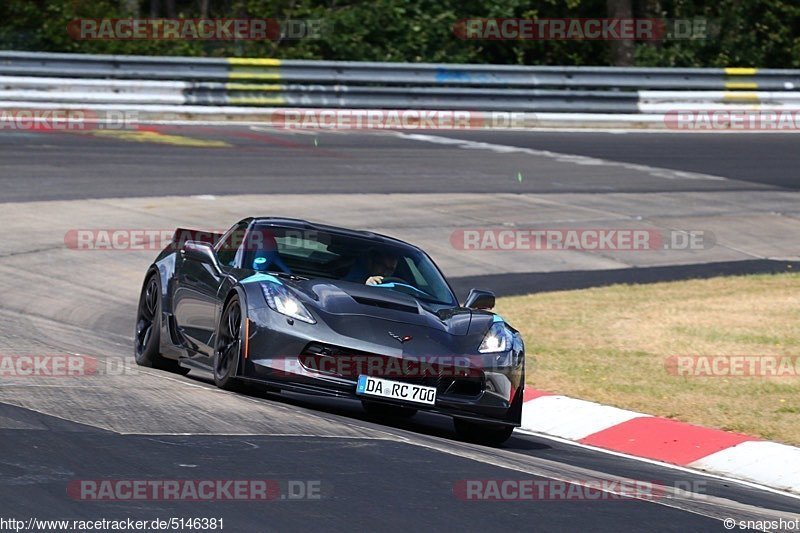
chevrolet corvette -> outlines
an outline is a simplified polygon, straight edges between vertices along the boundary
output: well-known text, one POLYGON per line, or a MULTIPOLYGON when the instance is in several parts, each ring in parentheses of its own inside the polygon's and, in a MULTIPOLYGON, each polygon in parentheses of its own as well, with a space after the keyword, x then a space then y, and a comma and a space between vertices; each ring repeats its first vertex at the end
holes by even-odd
POLYGON ((147 270, 140 295, 135 326, 135 357, 137 364, 185 373, 194 369, 212 373, 216 386, 234 391, 246 384, 270 390, 342 396, 360 400, 367 412, 375 416, 408 417, 423 409, 452 417, 457 434, 465 440, 495 445, 503 443, 520 423, 523 397, 525 357, 524 346, 518 331, 491 310, 496 302, 492 292, 473 289, 461 304, 440 270, 424 251, 405 242, 382 235, 285 218, 245 218, 222 234, 178 228, 172 240, 147 270))

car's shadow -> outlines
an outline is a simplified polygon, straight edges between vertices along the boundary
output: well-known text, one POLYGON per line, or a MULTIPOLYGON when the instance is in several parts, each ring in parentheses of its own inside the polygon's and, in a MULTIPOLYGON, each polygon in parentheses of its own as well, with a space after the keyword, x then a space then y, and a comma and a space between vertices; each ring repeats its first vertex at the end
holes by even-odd
MULTIPOLYGON (((367 414, 358 400, 346 398, 287 392, 271 392, 259 389, 256 385, 248 385, 239 393, 251 397, 345 417, 355 420, 378 424, 387 427, 409 431, 423 435, 432 436, 453 440, 459 440, 456 434, 450 417, 421 411, 411 418, 387 417, 378 417, 367 414)), ((515 432, 512 437, 498 448, 504 449, 524 451, 552 449, 549 445, 537 441, 532 437, 519 435, 515 432)), ((214 380, 194 370, 185 377, 214 386, 214 380)))

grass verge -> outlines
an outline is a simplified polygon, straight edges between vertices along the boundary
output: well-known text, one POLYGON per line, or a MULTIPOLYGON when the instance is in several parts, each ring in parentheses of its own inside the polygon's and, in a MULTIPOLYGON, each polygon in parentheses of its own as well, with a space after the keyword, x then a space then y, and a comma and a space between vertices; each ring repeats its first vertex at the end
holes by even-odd
POLYGON ((730 277, 640 285, 619 285, 581 290, 544 293, 498 299, 496 311, 522 332, 527 352, 527 383, 534 388, 697 424, 739 432, 800 446, 800 273, 783 274, 730 277), (676 369, 674 356, 743 356, 786 356, 780 362, 793 361, 794 375, 773 376, 761 377, 742 376, 748 371, 734 370, 735 377, 723 366, 710 372, 695 363, 676 369), (687 375, 688 369, 705 375, 687 375))

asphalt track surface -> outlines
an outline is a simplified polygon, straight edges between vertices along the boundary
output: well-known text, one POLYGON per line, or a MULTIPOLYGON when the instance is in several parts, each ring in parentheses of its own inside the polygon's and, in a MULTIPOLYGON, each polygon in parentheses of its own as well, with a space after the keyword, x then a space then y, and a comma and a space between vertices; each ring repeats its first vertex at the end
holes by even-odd
MULTIPOLYGON (((370 419, 355 402, 255 391, 244 395, 218 391, 205 376, 182 376, 132 367, 125 372, 64 379, 3 378, 0 387, 0 518, 89 519, 223 517, 227 531, 346 530, 406 530, 669 531, 724 531, 721 518, 768 519, 800 512, 800 500, 746 485, 599 452, 539 436, 518 434, 497 450, 457 441, 449 420, 422 414, 409 421, 370 419), (242 479, 305 480, 319 482, 321 499, 254 502, 77 501, 66 493, 69 482, 81 479, 242 479), (563 501, 462 501, 452 488, 462 480, 525 479, 571 482, 629 479, 651 482, 665 488, 665 495, 651 500, 606 498, 563 501), (693 487, 689 493, 674 492, 673 487, 693 487)), ((80 272, 41 236, 48 223, 58 228, 60 212, 43 201, 74 200, 91 208, 90 199, 137 196, 303 193, 433 193, 437 192, 516 193, 656 193, 682 191, 759 192, 797 189, 795 136, 710 136, 455 132, 446 137, 535 150, 537 167, 532 169, 526 152, 505 152, 504 157, 487 157, 484 148, 471 149, 391 134, 309 134, 195 127, 188 129, 165 128, 158 132, 226 142, 227 147, 207 148, 134 141, 83 134, 7 132, 0 134, 0 185, 4 227, 15 227, 11 215, 35 200, 30 241, 10 239, 0 254, 0 353, 88 353, 104 364, 131 359, 131 328, 143 257, 82 256, 88 271, 80 272), (582 172, 545 151, 593 158, 582 172), (644 171, 636 165, 672 170, 679 174, 644 171)), ((541 279, 560 289, 610 274, 586 272, 541 279)), ((760 265, 732 263, 722 270, 778 268, 769 261, 760 265)), ((499 283, 510 274, 486 273, 499 283)))
POLYGON ((112 136, 99 137, 89 132, 67 134, 58 132, 42 134, 7 131, 0 132, 0 188, 3 202, 20 201, 196 194, 289 193, 397 193, 473 192, 477 193, 624 192, 758 190, 770 187, 799 188, 800 153, 794 134, 759 135, 556 133, 506 132, 431 132, 432 136, 470 140, 566 154, 586 156, 683 171, 725 176, 731 181, 643 179, 631 180, 615 167, 595 166, 592 173, 579 168, 567 173, 553 161, 543 160, 533 167, 524 153, 509 153, 501 158, 487 158, 483 150, 462 150, 456 146, 419 142, 388 133, 330 132, 315 134, 267 129, 160 126, 159 132, 227 142, 231 147, 205 148, 166 144, 123 142, 112 136))

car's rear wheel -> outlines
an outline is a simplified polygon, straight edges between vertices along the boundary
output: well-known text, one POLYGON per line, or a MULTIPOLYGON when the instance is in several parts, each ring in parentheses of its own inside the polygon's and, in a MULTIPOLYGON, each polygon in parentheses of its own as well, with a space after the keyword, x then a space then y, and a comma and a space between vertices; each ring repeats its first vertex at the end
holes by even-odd
POLYGON ((137 313, 134 346, 134 354, 136 363, 141 366, 157 368, 186 375, 190 370, 181 367, 177 361, 163 357, 160 352, 161 312, 162 307, 161 300, 161 292, 157 276, 153 274, 147 280, 141 293, 137 313))
POLYGON ((394 418, 411 418, 417 413, 417 409, 403 406, 383 403, 366 400, 362 400, 362 405, 367 413, 372 416, 381 418, 385 417, 394 418))
POLYGON ((217 332, 213 362, 213 372, 215 384, 219 387, 226 390, 237 390, 241 388, 241 384, 237 379, 237 372, 241 358, 243 331, 243 317, 239 297, 234 295, 228 302, 221 316, 217 332))
POLYGON ((505 442, 512 434, 514 428, 511 426, 496 424, 476 422, 459 418, 453 418, 454 425, 457 435, 463 440, 475 443, 493 446, 497 446, 505 442))

